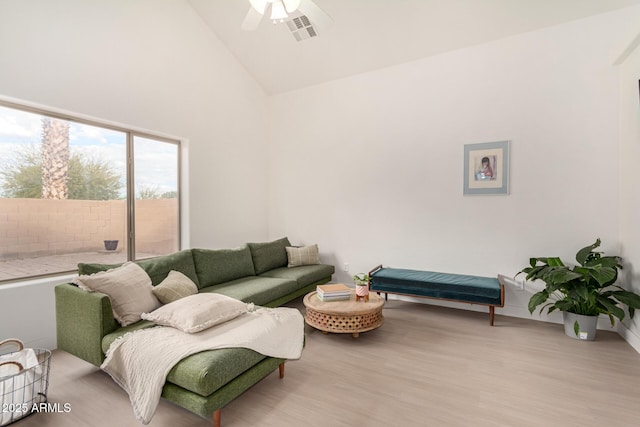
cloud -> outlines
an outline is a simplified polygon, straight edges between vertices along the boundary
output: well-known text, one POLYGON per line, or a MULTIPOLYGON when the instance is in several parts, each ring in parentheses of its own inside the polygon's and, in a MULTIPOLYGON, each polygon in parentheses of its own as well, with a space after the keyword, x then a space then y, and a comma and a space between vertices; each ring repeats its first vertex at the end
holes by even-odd
POLYGON ((176 145, 142 138, 136 138, 134 143, 135 161, 135 179, 137 188, 156 188, 161 192, 176 191, 178 186, 177 180, 178 172, 177 157, 178 159, 178 149, 176 145))
POLYGON ((94 143, 100 143, 104 144, 109 143, 109 140, 113 138, 120 138, 125 141, 125 137, 124 133, 89 125, 73 123, 70 128, 70 140, 74 141, 78 141, 82 143, 86 142, 87 140, 94 143))
POLYGON ((4 109, 0 109, 0 136, 10 136, 26 138, 40 138, 40 133, 41 125, 39 116, 34 114, 4 109))
MULTIPOLYGON (((178 149, 176 145, 136 136, 134 144, 136 168, 136 187, 156 188, 162 192, 173 191, 177 189, 177 181, 178 169, 177 165, 178 149)), ((80 123, 71 122, 69 134, 71 152, 79 153, 93 159, 99 159, 110 165, 113 170, 124 178, 126 174, 126 134, 123 132, 80 123)), ((41 142, 42 122, 41 115, 0 106, 0 167, 15 159, 15 155, 31 144, 38 148, 41 142)))

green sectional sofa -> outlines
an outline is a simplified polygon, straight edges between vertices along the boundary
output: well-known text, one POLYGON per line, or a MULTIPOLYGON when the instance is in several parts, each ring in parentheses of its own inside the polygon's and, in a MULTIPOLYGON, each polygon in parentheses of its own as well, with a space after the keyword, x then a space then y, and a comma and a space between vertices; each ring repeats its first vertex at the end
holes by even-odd
MULTIPOLYGON (((198 292, 215 292, 261 306, 276 307, 314 290, 317 285, 329 282, 335 270, 334 266, 323 264, 303 265, 289 268, 286 248, 291 246, 287 237, 269 242, 249 243, 236 249, 191 249, 165 256, 135 262, 147 272, 154 287, 163 281, 171 270, 179 271, 191 279, 198 287, 198 292)), ((219 425, 221 408, 278 367, 283 375, 284 360, 264 356, 249 349, 232 348, 206 351, 187 357, 177 364, 169 373, 161 396, 203 417, 214 416, 214 424, 219 425)), ((114 318, 109 296, 98 292, 87 292, 68 282, 55 288, 58 348, 98 366, 104 361, 106 351, 114 340, 128 332, 155 326, 144 319, 123 328, 114 318)), ((90 264, 79 264, 79 274, 90 274, 114 268, 118 265, 90 264)))

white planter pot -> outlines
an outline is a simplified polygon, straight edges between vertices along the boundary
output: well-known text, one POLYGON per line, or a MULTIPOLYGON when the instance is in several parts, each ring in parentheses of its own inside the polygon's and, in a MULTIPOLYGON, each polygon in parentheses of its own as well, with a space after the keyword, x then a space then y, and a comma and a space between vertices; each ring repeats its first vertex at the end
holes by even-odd
POLYGON ((576 314, 568 312, 563 312, 563 317, 565 333, 568 336, 575 339, 591 341, 595 339, 597 327, 598 316, 588 316, 576 314), (575 325, 577 321, 578 327, 578 333, 576 334, 575 325))

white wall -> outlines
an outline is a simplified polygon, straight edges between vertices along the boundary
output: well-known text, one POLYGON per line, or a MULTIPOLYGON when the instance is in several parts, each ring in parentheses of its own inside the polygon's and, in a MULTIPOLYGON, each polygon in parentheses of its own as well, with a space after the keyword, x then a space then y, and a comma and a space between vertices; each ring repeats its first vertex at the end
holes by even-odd
MULTIPOLYGON (((574 262, 575 251, 601 237, 606 252, 619 252, 618 137, 618 73, 612 62, 636 32, 640 10, 639 6, 525 34, 277 96, 271 97, 271 159, 269 208, 271 237, 286 235, 300 243, 319 243, 325 259, 340 268, 350 262, 350 273, 339 272, 334 278, 350 282, 350 275, 378 265, 491 276, 501 273, 513 275, 526 265, 530 256, 560 256, 574 262), (463 197, 463 145, 511 139, 511 195, 463 197)), ((526 307, 530 294, 508 288, 504 313, 530 317, 526 307)))
POLYGON ((185 138, 190 141, 190 195, 192 202, 190 215, 193 245, 222 247, 266 235, 265 122, 266 95, 209 29, 186 1, 167 0, 107 1, 67 0, 62 4, 45 0, 15 0, 0 2, 0 94, 18 98, 185 138))
MULTIPOLYGON (((352 271, 337 274, 338 281, 378 264, 483 275, 517 272, 530 256, 558 254, 571 260, 576 249, 601 236, 606 251, 622 251, 631 267, 640 261, 637 228, 632 227, 640 202, 633 192, 634 174, 625 161, 637 152, 637 136, 618 125, 618 70, 610 65, 635 34, 640 8, 632 8, 278 96, 267 102, 264 93, 183 0, 102 1, 70 0, 60 3, 43 0, 7 0, 0 2, 0 94, 184 138, 189 141, 189 200, 190 246, 229 247, 250 240, 288 235, 294 243, 320 243, 322 259, 339 267, 348 261, 352 271), (512 139, 511 196, 462 197, 463 144, 512 139), (272 115, 267 151, 265 114, 272 115), (619 132, 625 141, 618 154, 619 132), (596 195, 598 203, 584 203, 596 195)), ((22 283, 0 287, 0 338, 17 335, 32 346, 55 347, 54 280, 28 286, 22 283), (17 330, 14 319, 27 318, 17 330)), ((525 309, 529 294, 508 289, 506 313, 529 316, 525 309)), ((637 52, 624 70, 637 74, 637 52)), ((638 117, 634 106, 622 107, 625 118, 638 117)))
MULTIPOLYGON (((0 4, 0 95, 188 139, 188 174, 185 178, 189 204, 183 211, 191 232, 184 237, 186 246, 211 247, 231 247, 250 240, 266 239, 267 235, 266 95, 204 23, 185 0, 112 0, 106 1, 68 0, 61 2, 42 0, 3 0, 0 4)), ((0 286, 0 338, 17 334, 30 344, 48 347, 55 347, 55 319, 52 287, 55 280, 38 285, 41 293, 26 285, 0 286), (17 330, 9 322, 26 315, 33 316, 47 333, 43 335, 39 330, 17 330)))
MULTIPOLYGON (((638 190, 638 163, 640 159, 640 91, 639 87, 640 73, 640 47, 636 46, 635 50, 631 52, 620 66, 620 215, 620 236, 624 269, 621 278, 624 286, 640 294, 640 230, 638 223, 640 216, 640 194, 638 190)), ((633 320, 626 319, 620 330, 621 334, 640 352, 640 318, 635 316, 633 320)), ((640 34, 636 41, 640 41, 640 34)))

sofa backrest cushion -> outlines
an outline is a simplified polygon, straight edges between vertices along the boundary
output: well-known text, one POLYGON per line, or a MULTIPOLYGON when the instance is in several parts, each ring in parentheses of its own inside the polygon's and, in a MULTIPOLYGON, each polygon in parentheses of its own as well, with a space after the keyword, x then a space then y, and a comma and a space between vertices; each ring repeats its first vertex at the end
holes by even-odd
MULTIPOLYGON (((185 250, 171 254, 153 258, 135 261, 135 263, 142 267, 148 274, 154 286, 159 284, 168 276, 169 272, 173 270, 181 272, 190 279, 199 287, 199 284, 194 261, 191 250, 185 250)), ((93 274, 101 271, 105 271, 123 265, 121 264, 78 263, 78 270, 79 275, 93 274)))
POLYGON ((256 275, 259 275, 265 272, 273 269, 287 266, 288 262, 286 247, 291 246, 291 245, 287 237, 283 237, 283 238, 269 242, 253 243, 248 243, 256 275))
POLYGON ((90 263, 78 263, 78 275, 88 275, 93 274, 122 266, 124 263, 116 264, 112 264, 90 263))
POLYGON ((232 249, 192 249, 193 257, 199 281, 198 286, 200 289, 233 280, 248 276, 254 276, 255 273, 250 250, 248 246, 245 245, 241 247, 232 249))
POLYGON ((174 270, 182 273, 193 281, 198 286, 198 278, 191 250, 184 250, 175 253, 158 257, 136 261, 150 276, 154 286, 162 282, 168 275, 170 271, 174 270))

